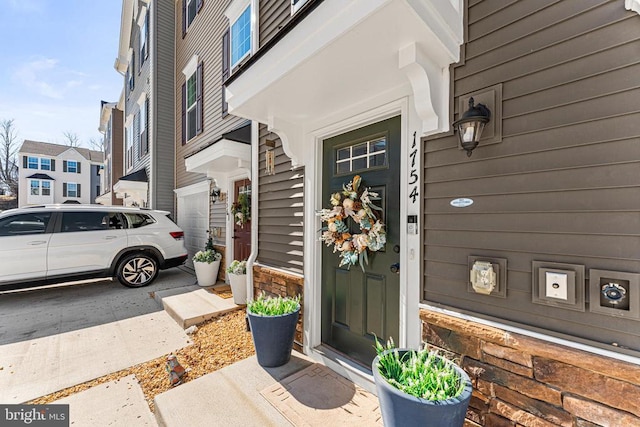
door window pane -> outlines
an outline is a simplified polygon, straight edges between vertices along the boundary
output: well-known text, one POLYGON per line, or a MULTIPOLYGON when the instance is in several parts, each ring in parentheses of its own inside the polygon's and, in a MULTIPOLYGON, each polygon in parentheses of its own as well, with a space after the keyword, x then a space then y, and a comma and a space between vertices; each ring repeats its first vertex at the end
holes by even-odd
POLYGON ((71 232, 88 231, 105 230, 109 229, 109 214, 106 212, 67 212, 63 213, 62 222, 62 232, 71 232))
POLYGON ((336 174, 343 174, 356 172, 361 170, 365 170, 372 167, 383 167, 387 165, 386 149, 387 143, 386 136, 363 142, 360 141, 347 147, 342 147, 336 150, 335 154, 336 158, 336 174))

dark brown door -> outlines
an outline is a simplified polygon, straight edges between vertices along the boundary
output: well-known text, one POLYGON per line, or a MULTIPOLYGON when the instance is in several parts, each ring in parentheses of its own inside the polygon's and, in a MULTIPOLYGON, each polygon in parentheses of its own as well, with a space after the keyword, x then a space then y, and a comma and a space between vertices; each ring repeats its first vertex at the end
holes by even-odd
MULTIPOLYGON (((232 237, 234 241, 234 260, 246 260, 249 258, 251 251, 251 221, 249 220, 240 225, 237 220, 237 218, 233 218, 234 222, 234 233, 232 237)), ((245 196, 250 208, 251 204, 250 200, 251 190, 251 183, 249 179, 245 179, 234 182, 234 203, 239 203, 243 195, 245 196)))
MULTIPOLYGON (((400 118, 396 117, 323 141, 323 207, 328 207, 331 194, 338 192, 358 174, 362 180, 361 186, 370 187, 372 191, 379 193, 381 200, 374 202, 383 209, 383 221, 386 227, 387 241, 384 249, 369 254, 369 262, 364 273, 358 264, 349 268, 339 266, 338 253, 333 253, 333 247, 323 246, 322 261, 322 342, 369 367, 375 355, 374 335, 384 340, 392 336, 397 343, 399 328, 399 277, 395 268, 399 260, 399 224, 400 118)), ((348 225, 351 233, 359 233, 360 227, 349 218, 348 225)))

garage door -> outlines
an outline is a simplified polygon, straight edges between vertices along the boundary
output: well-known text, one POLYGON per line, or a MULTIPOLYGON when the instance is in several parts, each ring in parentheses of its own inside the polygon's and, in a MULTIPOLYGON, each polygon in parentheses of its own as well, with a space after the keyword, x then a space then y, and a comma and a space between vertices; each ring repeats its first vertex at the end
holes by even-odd
POLYGON ((208 191, 178 196, 178 225, 184 230, 185 236, 185 245, 189 253, 189 257, 186 263, 188 267, 193 268, 191 257, 198 251, 204 249, 208 235, 206 231, 209 227, 209 200, 208 191))

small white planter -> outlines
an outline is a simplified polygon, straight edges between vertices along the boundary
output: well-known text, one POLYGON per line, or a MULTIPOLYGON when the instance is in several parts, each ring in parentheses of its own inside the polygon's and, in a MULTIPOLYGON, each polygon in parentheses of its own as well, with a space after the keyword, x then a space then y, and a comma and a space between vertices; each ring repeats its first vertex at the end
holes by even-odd
POLYGON ((204 287, 209 287, 215 285, 217 279, 220 263, 220 261, 215 261, 211 263, 197 262, 195 261, 193 262, 196 274, 198 285, 204 287))
POLYGON ((240 275, 229 273, 229 280, 233 296, 234 303, 238 305, 245 305, 247 298, 247 275, 245 274, 240 275))

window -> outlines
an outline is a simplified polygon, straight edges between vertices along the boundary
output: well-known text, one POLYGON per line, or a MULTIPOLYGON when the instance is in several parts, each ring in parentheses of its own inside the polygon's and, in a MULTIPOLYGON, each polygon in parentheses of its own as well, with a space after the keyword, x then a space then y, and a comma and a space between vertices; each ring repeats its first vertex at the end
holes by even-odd
POLYGON ((132 52, 127 73, 128 89, 130 92, 134 90, 135 84, 135 77, 134 79, 135 71, 135 54, 136 53, 132 52))
POLYGON ((79 190, 80 184, 74 183, 65 183, 63 186, 63 193, 67 193, 62 195, 64 197, 76 198, 80 197, 79 190))
POLYGON ((250 53, 251 49, 251 5, 249 5, 231 25, 231 38, 230 42, 231 50, 231 69, 235 66, 245 57, 250 53))
POLYGON ((41 184, 42 192, 42 196, 50 196, 51 194, 51 182, 49 181, 42 181, 41 184))
POLYGON ((351 173, 357 171, 377 167, 386 166, 387 162, 386 148, 387 142, 386 137, 382 137, 376 139, 360 142, 344 147, 336 149, 336 173, 339 174, 351 173))
POLYGON ((28 158, 28 169, 38 169, 39 162, 37 161, 40 160, 36 157, 32 157, 30 155, 28 158))
POLYGON ((0 236, 39 234, 45 233, 48 224, 52 213, 46 212, 48 213, 19 214, 4 218, 0 220, 0 236))
POLYGON ((127 228, 138 228, 155 223, 155 220, 150 216, 145 214, 133 213, 124 213, 123 215, 125 216, 127 224, 127 228))
POLYGON ((78 162, 74 161, 66 161, 66 170, 64 171, 71 173, 79 173, 79 171, 78 162))
POLYGON ((191 26, 197 14, 202 8, 203 4, 203 0, 182 0, 182 17, 183 15, 182 24, 182 37, 184 38, 186 34, 187 29, 191 26))
POLYGON ((132 126, 130 123, 125 129, 125 168, 128 170, 133 167, 133 133, 132 126))
POLYGON ((40 161, 40 169, 43 170, 47 170, 47 171, 51 170, 51 159, 43 158, 41 158, 40 161))
POLYGON ((30 195, 37 196, 41 195, 40 194, 40 181, 38 180, 30 180, 30 195))
POLYGON ((291 13, 292 15, 302 8, 302 6, 308 1, 306 0, 291 0, 291 13))
POLYGON ((144 19, 140 28, 139 43, 139 55, 140 65, 139 69, 141 69, 145 61, 148 56, 148 52, 147 43, 149 31, 149 11, 146 11, 144 19))
POLYGON ((61 232, 97 231, 102 230, 117 229, 122 227, 118 225, 121 221, 118 214, 101 211, 96 211, 92 212, 64 212, 62 216, 62 223, 61 232))
POLYGON ((197 63, 197 56, 194 55, 183 71, 186 81, 182 86, 183 108, 182 114, 183 134, 183 144, 203 132, 203 103, 202 99, 203 89, 203 62, 197 63))

